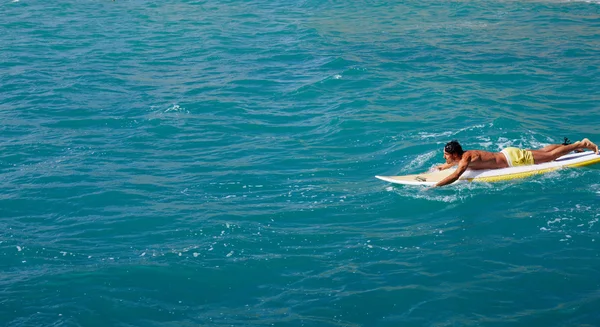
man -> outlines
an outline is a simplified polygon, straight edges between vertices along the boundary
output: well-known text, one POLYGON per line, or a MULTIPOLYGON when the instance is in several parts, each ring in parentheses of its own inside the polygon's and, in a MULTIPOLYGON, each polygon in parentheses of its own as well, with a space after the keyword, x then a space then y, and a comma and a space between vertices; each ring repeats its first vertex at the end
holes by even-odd
POLYGON ((450 168, 458 164, 456 171, 449 176, 437 183, 436 186, 441 186, 453 183, 465 172, 467 168, 474 170, 504 168, 518 166, 538 164, 552 161, 564 155, 576 150, 589 149, 600 155, 598 146, 585 137, 582 141, 578 141, 572 144, 556 144, 550 145, 538 150, 524 150, 512 147, 506 148, 499 152, 491 152, 476 150, 463 151, 461 146, 456 140, 446 143, 444 150, 444 157, 447 163, 436 167, 436 169, 441 170, 450 168))

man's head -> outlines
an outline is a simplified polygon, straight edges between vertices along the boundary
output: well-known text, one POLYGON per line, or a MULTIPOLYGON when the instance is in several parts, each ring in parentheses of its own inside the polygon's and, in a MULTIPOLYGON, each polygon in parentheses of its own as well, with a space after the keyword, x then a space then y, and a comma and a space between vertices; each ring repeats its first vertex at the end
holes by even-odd
POLYGON ((445 145, 444 150, 444 158, 445 158, 447 162, 451 162, 459 160, 462 156, 464 152, 461 146, 457 140, 452 140, 445 145))

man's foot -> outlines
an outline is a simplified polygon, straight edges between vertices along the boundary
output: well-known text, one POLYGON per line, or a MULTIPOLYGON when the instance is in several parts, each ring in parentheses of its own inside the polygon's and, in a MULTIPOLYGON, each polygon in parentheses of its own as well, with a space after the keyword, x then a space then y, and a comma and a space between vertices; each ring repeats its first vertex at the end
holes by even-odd
POLYGON ((585 137, 581 142, 583 147, 592 151, 597 154, 600 154, 600 152, 598 146, 585 137))

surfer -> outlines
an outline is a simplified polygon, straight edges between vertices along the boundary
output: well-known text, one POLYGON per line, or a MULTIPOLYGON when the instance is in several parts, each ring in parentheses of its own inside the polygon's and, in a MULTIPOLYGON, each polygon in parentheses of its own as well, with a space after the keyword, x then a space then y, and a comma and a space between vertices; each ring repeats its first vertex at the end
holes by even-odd
POLYGON ((587 149, 593 151, 597 154, 600 154, 598 146, 585 137, 584 139, 571 144, 566 143, 549 145, 541 149, 535 150, 530 149, 526 150, 512 147, 505 148, 500 152, 490 152, 478 150, 474 150, 464 151, 458 141, 454 140, 447 143, 444 148, 444 156, 446 163, 436 167, 437 170, 443 170, 458 165, 456 171, 436 184, 436 186, 441 186, 453 183, 465 172, 467 168, 474 170, 489 169, 496 169, 519 166, 538 164, 552 161, 573 151, 587 149))

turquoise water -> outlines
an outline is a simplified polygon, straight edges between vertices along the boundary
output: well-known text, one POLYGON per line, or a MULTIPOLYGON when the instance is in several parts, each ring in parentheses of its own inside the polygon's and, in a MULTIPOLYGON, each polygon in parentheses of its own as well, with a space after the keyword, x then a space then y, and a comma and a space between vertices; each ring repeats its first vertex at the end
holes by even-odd
POLYGON ((586 168, 567 170, 513 182, 451 186, 438 189, 394 187, 372 176, 422 172, 443 161, 441 147, 450 139, 459 139, 466 148, 495 151, 507 146, 534 147, 587 137, 600 143, 600 4, 594 2, 504 1, 423 2, 351 1, 90 1, 56 2, 4 0, 0 5, 0 326, 593 326, 600 324, 600 208, 600 169, 586 168))

